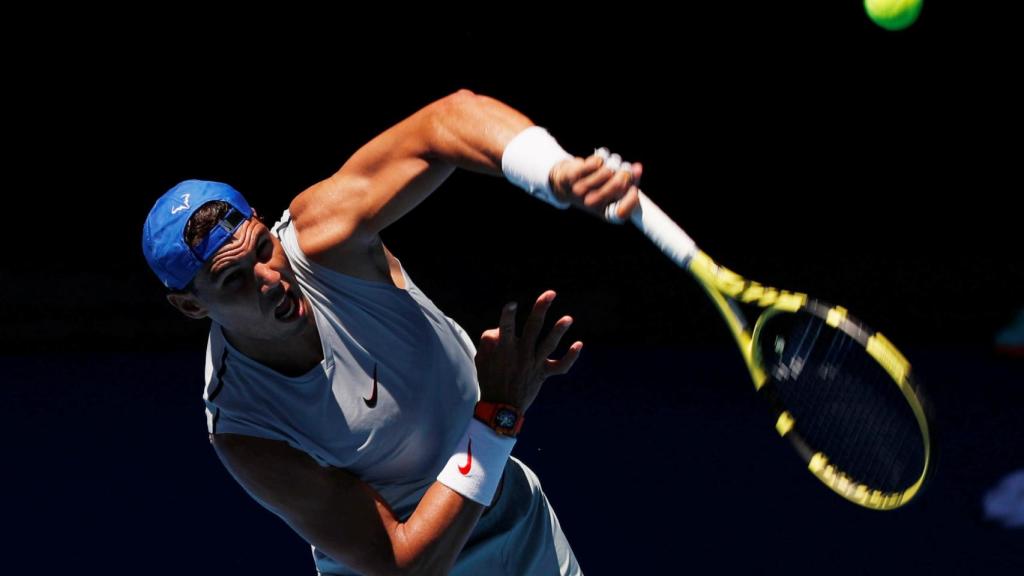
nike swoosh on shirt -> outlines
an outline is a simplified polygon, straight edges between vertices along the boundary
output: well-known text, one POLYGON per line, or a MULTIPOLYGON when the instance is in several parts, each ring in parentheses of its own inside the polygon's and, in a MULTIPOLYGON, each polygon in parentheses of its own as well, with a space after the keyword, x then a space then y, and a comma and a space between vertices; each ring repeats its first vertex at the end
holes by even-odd
POLYGON ((367 407, 373 409, 377 404, 378 391, 377 372, 377 364, 375 364, 373 376, 373 385, 372 392, 370 398, 363 398, 364 401, 367 407))
POLYGON ((472 454, 471 449, 472 443, 471 438, 468 443, 467 452, 467 463, 463 466, 458 467, 459 472, 463 475, 468 475, 471 469, 472 465, 472 454))

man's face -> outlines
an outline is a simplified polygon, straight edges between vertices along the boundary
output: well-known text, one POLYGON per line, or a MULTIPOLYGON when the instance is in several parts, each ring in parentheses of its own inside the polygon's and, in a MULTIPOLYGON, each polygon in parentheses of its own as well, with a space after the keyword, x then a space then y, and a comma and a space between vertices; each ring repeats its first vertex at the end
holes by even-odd
POLYGON ((310 310, 296 283, 295 277, 279 241, 262 222, 252 217, 237 228, 232 238, 213 255, 194 279, 195 293, 172 303, 190 317, 209 317, 231 333, 262 340, 272 340, 294 335, 304 326, 310 310))

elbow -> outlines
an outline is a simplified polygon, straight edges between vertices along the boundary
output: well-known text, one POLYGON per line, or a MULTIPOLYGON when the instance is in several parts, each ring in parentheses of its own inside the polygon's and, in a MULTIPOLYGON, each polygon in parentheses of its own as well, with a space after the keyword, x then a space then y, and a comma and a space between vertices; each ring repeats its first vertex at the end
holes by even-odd
POLYGON ((450 118, 462 116, 472 111, 481 107, 485 98, 480 96, 468 89, 462 88, 436 101, 432 107, 435 114, 435 118, 450 118))
POLYGON ((466 88, 462 88, 443 98, 443 99, 455 105, 465 106, 473 104, 479 97, 477 94, 466 88))
POLYGON ((391 558, 395 576, 429 575, 444 575, 450 573, 458 551, 436 546, 424 546, 422 542, 416 543, 407 529, 406 525, 402 524, 397 527, 392 540, 391 558), (456 552, 452 554, 446 552, 456 552))
POLYGON ((369 576, 442 576, 448 574, 452 569, 456 555, 449 555, 435 547, 416 545, 407 541, 400 529, 387 540, 379 540, 362 547, 354 558, 350 551, 347 556, 339 550, 336 557, 329 548, 320 548, 327 554, 336 558, 347 558, 352 568, 369 576))

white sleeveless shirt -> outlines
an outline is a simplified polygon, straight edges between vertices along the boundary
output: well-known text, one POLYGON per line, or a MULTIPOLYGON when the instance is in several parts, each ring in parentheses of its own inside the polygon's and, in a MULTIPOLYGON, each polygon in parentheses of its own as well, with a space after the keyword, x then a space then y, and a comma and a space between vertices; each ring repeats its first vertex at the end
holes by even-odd
MULTIPOLYGON (((288 210, 271 230, 279 238, 317 323, 324 356, 319 365, 300 377, 287 377, 245 356, 228 343, 216 322, 211 328, 207 351, 205 400, 209 432, 242 434, 283 441, 313 457, 320 465, 344 468, 375 489, 403 522, 408 518, 450 457, 469 422, 480 393, 474 362, 476 350, 471 340, 458 324, 446 316, 419 290, 402 268, 406 289, 345 275, 308 260, 299 246, 288 210)), ((539 507, 542 514, 526 523, 520 512, 500 523, 495 517, 482 524, 506 524, 504 541, 515 532, 547 532, 558 525, 533 475, 520 471, 521 464, 513 460, 523 488, 517 497, 535 502, 526 509, 539 507)), ((315 562, 320 573, 349 574, 351 570, 314 549, 315 562)), ((556 543, 563 563, 572 555, 559 529, 556 543)), ((491 545, 481 542, 464 550, 464 556, 482 555, 491 545)))

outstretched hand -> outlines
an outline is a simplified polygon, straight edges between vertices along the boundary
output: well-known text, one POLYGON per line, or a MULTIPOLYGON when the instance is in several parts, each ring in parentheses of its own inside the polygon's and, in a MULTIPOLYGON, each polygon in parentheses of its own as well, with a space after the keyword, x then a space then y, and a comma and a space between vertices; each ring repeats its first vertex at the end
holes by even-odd
POLYGON ((586 158, 570 158, 557 163, 551 170, 550 177, 553 193, 559 200, 566 201, 601 218, 605 217, 605 209, 608 205, 621 200, 618 205, 616 215, 620 221, 627 219, 639 203, 639 192, 638 185, 643 169, 640 163, 624 163, 616 169, 610 168, 604 158, 596 153, 586 158))
POLYGON ((578 357, 583 344, 579 341, 574 342, 564 356, 557 360, 549 358, 573 322, 571 316, 564 316, 557 320, 545 337, 541 338, 541 332, 547 312, 556 295, 554 291, 548 290, 538 297, 525 324, 522 336, 516 337, 516 306, 514 302, 506 305, 502 310, 499 327, 483 331, 475 360, 481 391, 481 399, 485 401, 510 404, 525 412, 533 402, 546 378, 567 373, 578 357))

